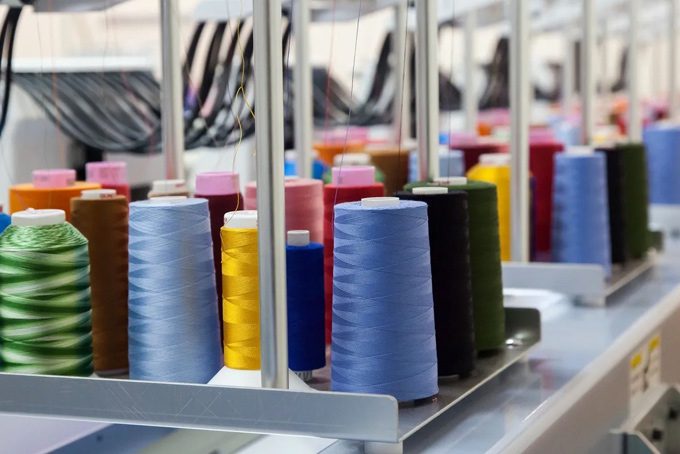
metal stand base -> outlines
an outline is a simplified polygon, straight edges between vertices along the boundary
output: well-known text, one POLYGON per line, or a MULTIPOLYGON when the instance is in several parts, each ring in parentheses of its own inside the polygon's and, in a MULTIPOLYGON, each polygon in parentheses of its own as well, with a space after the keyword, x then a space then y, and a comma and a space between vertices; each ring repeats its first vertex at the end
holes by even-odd
POLYGON ((546 290, 567 295, 578 304, 590 306, 605 306, 608 298, 650 270, 654 263, 654 254, 650 252, 649 256, 645 259, 628 262, 624 267, 614 267, 610 280, 606 279, 604 270, 601 266, 592 264, 534 263, 519 263, 509 262, 503 263, 503 279, 504 287, 510 289, 525 289, 546 290))
MULTIPOLYGON (((431 399, 411 405, 400 406, 398 413, 398 439, 400 443, 437 418, 444 417, 447 412, 486 383, 523 358, 528 352, 540 339, 540 312, 532 308, 525 308, 505 307, 506 327, 506 345, 495 354, 477 359, 475 370, 466 378, 439 378, 439 394, 431 399)), ((330 383, 330 367, 315 372, 315 379, 310 385, 319 390, 329 391, 330 383)), ((396 449, 401 445, 391 443, 385 444, 370 444, 379 452, 396 452, 383 449, 396 449)))
POLYGON ((662 205, 654 204, 650 206, 650 223, 663 232, 665 238, 672 242, 676 242, 680 240, 680 205, 662 205))
MULTIPOLYGON (((240 370, 223 367, 211 380, 208 384, 213 385, 234 387, 257 388, 262 388, 261 377, 261 370, 240 370)), ((293 372, 289 370, 289 388, 299 391, 311 391, 312 389, 307 386, 304 381, 293 372)))

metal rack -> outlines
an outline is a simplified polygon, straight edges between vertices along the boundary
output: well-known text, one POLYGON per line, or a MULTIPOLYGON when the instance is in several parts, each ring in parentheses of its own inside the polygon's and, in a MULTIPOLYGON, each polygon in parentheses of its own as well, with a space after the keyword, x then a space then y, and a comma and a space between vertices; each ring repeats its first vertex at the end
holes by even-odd
POLYGON ((392 396, 330 392, 330 367, 319 372, 307 391, 241 388, 204 385, 142 382, 129 380, 9 374, 0 374, 0 411, 4 412, 137 425, 258 433, 297 435, 392 443, 402 442, 446 413, 480 387, 522 358, 540 339, 540 316, 537 310, 528 308, 506 308, 506 346, 494 355, 480 359, 471 377, 440 379, 440 393, 435 398, 400 407, 392 396))
MULTIPOLYGON (((283 240, 283 176, 282 85, 280 70, 280 22, 281 0, 253 0, 256 65, 263 76, 256 78, 258 97, 257 137, 260 221, 261 307, 263 334, 263 389, 234 388, 198 385, 27 375, 0 374, 0 412, 140 425, 261 433, 285 434, 400 444, 417 438, 454 413, 459 403, 473 401, 481 389, 512 373, 541 338, 540 316, 536 309, 506 308, 506 349, 496 356, 481 360, 475 375, 467 379, 441 381, 438 399, 401 409, 390 396, 327 392, 328 375, 321 377, 315 386, 322 390, 305 392, 280 389, 287 387, 285 301, 285 250, 283 240)), ((529 19, 532 8, 529 0, 513 0, 513 97, 512 108, 513 204, 516 215, 513 220, 514 256, 520 264, 506 266, 504 274, 523 267, 524 287, 537 288, 545 281, 538 273, 543 271, 525 263, 528 249, 528 187, 528 105, 529 92, 527 64, 529 19)), ((436 126, 438 122, 436 77, 436 48, 430 24, 440 18, 435 0, 416 0, 419 40, 418 109, 422 175, 428 177, 437 174, 436 126)), ((179 47, 176 38, 176 0, 162 0, 164 74, 163 91, 173 95, 164 97, 164 147, 169 177, 182 176, 182 148, 176 135, 181 129, 181 96, 177 96, 179 79, 179 47)), ((605 287, 602 269, 582 266, 550 289, 569 293, 577 281, 580 293, 586 287, 590 295, 612 293, 631 281, 631 276, 644 276, 652 265, 651 261, 633 265, 634 270, 609 287, 605 287)), ((468 38, 473 35, 476 11, 482 8, 498 8, 499 1, 457 1, 457 10, 468 18, 468 38)), ((312 20, 323 20, 323 11, 314 14, 314 2, 300 1, 293 5, 294 19, 302 28, 312 20)), ((593 44, 594 9, 584 0, 585 43, 593 44)), ((366 10, 395 6, 398 0, 366 1, 366 10)), ((665 316, 678 314, 678 300, 661 304, 665 316)), ((593 89, 584 92, 584 105, 591 107, 595 94, 593 89)), ((308 71, 308 61, 299 58, 299 74, 308 71)), ((584 114, 586 131, 590 131, 592 117, 584 114)), ((592 89, 592 73, 586 72, 583 78, 592 89)), ((309 113, 301 113, 299 124, 307 124, 309 113)), ((636 0, 632 0, 631 17, 636 17, 636 0)), ((474 109, 470 106, 468 122, 474 122, 474 109)), ((300 79, 298 90, 308 84, 308 79, 300 79)), ((309 165, 308 157, 303 157, 302 165, 309 165)), ((636 43, 637 33, 632 33, 632 44, 636 43)), ((558 275, 565 269, 553 269, 558 275)))

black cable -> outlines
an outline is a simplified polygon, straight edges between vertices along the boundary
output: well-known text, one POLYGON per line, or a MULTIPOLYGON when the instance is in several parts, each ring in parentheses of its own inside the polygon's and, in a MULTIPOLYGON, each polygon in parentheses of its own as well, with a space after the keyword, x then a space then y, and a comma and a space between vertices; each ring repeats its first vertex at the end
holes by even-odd
POLYGON ((12 82, 12 67, 14 46, 16 31, 22 10, 22 8, 10 8, 6 16, 0 35, 0 51, 4 53, 5 45, 5 39, 8 33, 9 41, 7 51, 7 61, 5 73, 5 79, 4 94, 2 104, 2 112, 0 115, 0 137, 5 128, 8 113, 12 82))

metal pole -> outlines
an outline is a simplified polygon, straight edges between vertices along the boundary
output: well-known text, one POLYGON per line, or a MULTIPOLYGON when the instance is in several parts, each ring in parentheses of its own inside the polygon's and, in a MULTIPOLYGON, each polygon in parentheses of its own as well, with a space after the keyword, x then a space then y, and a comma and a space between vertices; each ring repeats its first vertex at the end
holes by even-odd
POLYGON ((572 35, 572 30, 569 26, 565 36, 564 74, 563 75, 562 100, 562 108, 563 116, 566 118, 572 114, 572 104, 575 86, 574 81, 575 62, 574 53, 574 41, 572 35))
POLYGON ((473 9, 466 14, 464 21, 465 47, 464 57, 465 77, 465 88, 463 93, 464 99, 465 117, 466 131, 474 133, 477 128, 478 104, 475 81, 475 39, 476 28, 477 22, 476 11, 473 9))
POLYGON ((629 18, 630 22, 629 37, 628 71, 629 107, 629 122, 628 126, 629 140, 635 142, 640 142, 642 138, 642 129, 640 109, 639 82, 638 69, 639 23, 639 0, 629 0, 629 18))
POLYGON ((518 262, 529 262, 529 156, 528 143, 530 87, 528 74, 529 24, 528 4, 527 0, 514 0, 510 2, 512 22, 510 46, 510 100, 511 122, 511 167, 512 247, 512 260, 518 262))
POLYGON ((601 55, 600 59, 601 63, 600 67, 600 71, 602 86, 602 95, 605 100, 609 99, 611 83, 609 81, 609 59, 610 55, 609 48, 609 27, 608 20, 604 18, 601 24, 601 55))
POLYGON ((669 28, 669 34, 668 38, 669 42, 669 85, 668 89, 669 105, 669 116, 674 119, 678 113, 678 105, 676 93, 677 79, 678 70, 677 65, 678 54, 677 43, 677 37, 678 21, 677 17, 678 13, 678 0, 669 0, 669 15, 670 19, 669 28))
POLYGON ((296 0, 293 6, 294 16, 293 25, 294 29, 296 56, 294 77, 295 81, 295 142, 298 160, 298 176, 308 179, 312 174, 312 142, 313 122, 312 99, 312 73, 310 61, 309 29, 310 21, 310 15, 309 0, 296 0))
POLYGON ((285 226, 284 205, 284 174, 283 170, 284 132, 281 27, 281 0, 253 0, 255 91, 257 183, 259 270, 260 328, 262 386, 269 388, 288 388, 288 379, 285 226))
POLYGON ((162 144, 166 168, 165 174, 168 179, 184 179, 184 164, 183 160, 184 144, 184 132, 183 115, 182 76, 179 21, 178 0, 160 0, 161 18, 162 68, 161 95, 162 127, 162 144))
POLYGON ((393 133, 395 141, 402 141, 408 137, 408 130, 409 124, 406 123, 404 117, 404 110, 408 109, 411 107, 404 102, 406 93, 405 89, 406 85, 406 61, 407 21, 408 7, 406 2, 399 1, 394 7, 395 25, 393 33, 393 54, 395 81, 395 92, 393 108, 393 133))
POLYGON ((437 0, 417 0, 416 5, 416 61, 417 129, 420 170, 420 176, 422 180, 439 177, 439 161, 438 157, 439 141, 439 95, 438 78, 439 74, 438 63, 438 20, 436 10, 437 0))
POLYGON ((596 40, 595 3, 591 0, 583 0, 582 5, 582 34, 580 74, 581 78, 582 118, 582 139, 584 144, 590 144, 592 140, 595 123, 595 100, 596 96, 595 61, 596 40))

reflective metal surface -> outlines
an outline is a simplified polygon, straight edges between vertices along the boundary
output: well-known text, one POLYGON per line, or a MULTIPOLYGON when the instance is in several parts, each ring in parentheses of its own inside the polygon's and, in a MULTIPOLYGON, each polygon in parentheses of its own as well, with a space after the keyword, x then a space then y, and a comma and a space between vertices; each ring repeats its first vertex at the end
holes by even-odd
MULTIPOLYGON (((542 341, 528 354, 528 361, 515 364, 485 385, 477 392, 458 405, 443 418, 406 440, 405 451, 452 452, 485 452, 496 447, 499 453, 513 445, 512 440, 522 434, 536 435, 536 417, 542 411, 568 404, 576 377, 596 369, 596 364, 605 360, 609 349, 615 341, 629 337, 640 320, 666 308, 658 307, 680 282, 680 260, 667 256, 661 256, 656 268, 629 287, 615 295, 608 307, 596 308, 576 306, 566 298, 555 296, 551 299, 544 296, 538 297, 532 305, 541 309, 542 323, 542 341)), ((680 306, 680 298, 663 303, 680 306)))

